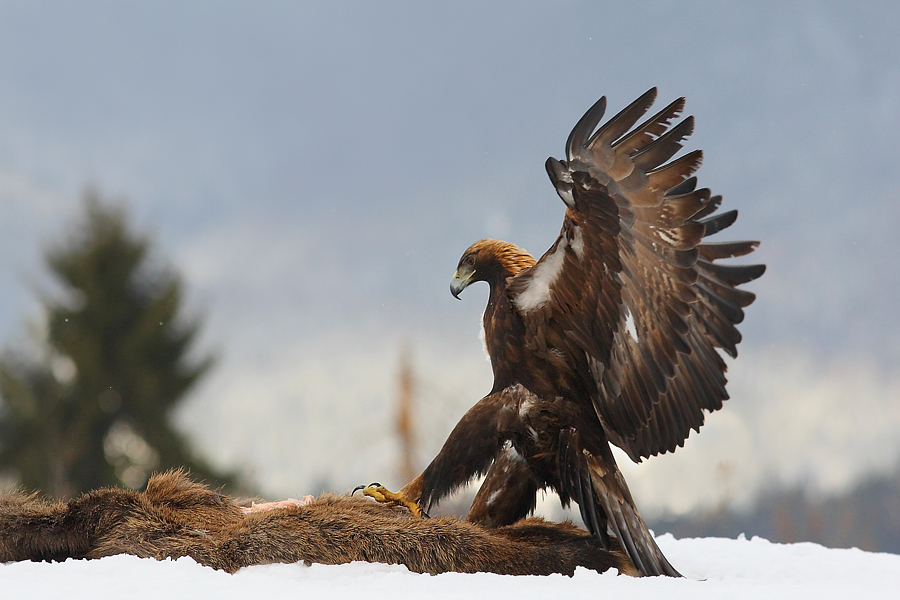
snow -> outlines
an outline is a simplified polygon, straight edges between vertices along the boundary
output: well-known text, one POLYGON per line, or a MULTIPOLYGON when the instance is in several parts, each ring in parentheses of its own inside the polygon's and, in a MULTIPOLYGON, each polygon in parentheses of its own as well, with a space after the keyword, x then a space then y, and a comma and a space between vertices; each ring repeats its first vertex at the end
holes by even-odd
POLYGON ((404 567, 358 562, 339 566, 291 564, 264 565, 246 568, 233 575, 202 566, 188 558, 160 561, 123 555, 92 561, 69 560, 63 563, 39 563, 25 562, 0 565, 0 590, 15 597, 107 600, 150 598, 170 600, 214 597, 220 600, 275 597, 378 598, 390 596, 429 598, 592 598, 664 598, 668 600, 741 599, 814 597, 818 600, 857 598, 894 598, 900 588, 900 555, 868 553, 857 549, 829 549, 812 543, 774 544, 760 538, 738 540, 715 538, 677 540, 667 533, 656 540, 667 556, 686 575, 686 579, 654 578, 639 579, 580 569, 570 578, 562 575, 517 577, 488 574, 445 574, 434 576, 411 573, 404 567))

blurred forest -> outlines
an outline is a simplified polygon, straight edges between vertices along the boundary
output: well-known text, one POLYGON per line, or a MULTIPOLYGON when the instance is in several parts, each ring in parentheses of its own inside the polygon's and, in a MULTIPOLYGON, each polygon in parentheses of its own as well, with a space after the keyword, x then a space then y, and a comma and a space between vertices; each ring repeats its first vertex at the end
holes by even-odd
POLYGON ((199 319, 183 315, 181 278, 169 268, 157 266, 150 240, 130 230, 124 207, 105 203, 94 190, 85 192, 83 216, 64 241, 45 252, 45 261, 59 289, 40 293, 43 315, 31 326, 29 347, 6 348, 0 360, 0 472, 28 490, 38 489, 55 497, 68 497, 102 486, 142 487, 152 472, 183 466, 212 485, 236 486, 235 474, 218 472, 192 451, 190 443, 169 421, 173 410, 213 365, 213 357, 191 357, 191 348, 199 327, 199 319))
POLYGON ((900 466, 889 473, 866 478, 844 494, 824 498, 816 496, 801 488, 771 490, 763 494, 753 506, 744 510, 723 508, 674 518, 649 519, 650 525, 657 533, 670 532, 677 537, 721 537, 734 538, 742 534, 748 537, 759 536, 773 542, 788 543, 807 541, 835 548, 857 547, 864 550, 900 553, 900 466))

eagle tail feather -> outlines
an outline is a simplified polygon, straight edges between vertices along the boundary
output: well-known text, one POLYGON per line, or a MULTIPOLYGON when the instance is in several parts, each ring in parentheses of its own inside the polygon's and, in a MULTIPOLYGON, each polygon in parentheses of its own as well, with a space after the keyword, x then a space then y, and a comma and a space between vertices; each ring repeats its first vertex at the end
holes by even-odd
POLYGON ((600 506, 608 517, 609 527, 625 549, 637 568, 645 575, 650 576, 664 575, 674 577, 682 576, 669 562, 663 554, 639 513, 632 500, 625 481, 614 462, 611 469, 604 468, 596 457, 590 456, 587 461, 594 493, 600 506))
POLYGON ((570 444, 570 439, 574 437, 571 431, 563 430, 560 432, 559 463, 560 478, 566 488, 566 492, 576 501, 583 521, 588 530, 602 545, 607 551, 610 547, 610 540, 607 531, 606 518, 597 512, 597 505, 590 476, 585 469, 576 467, 574 472, 570 472, 570 466, 578 464, 577 456, 578 446, 570 444))
POLYGON ((562 431, 560 435, 559 471, 562 485, 577 503, 586 527, 606 548, 610 543, 609 534, 614 535, 638 570, 645 576, 665 575, 675 577, 682 576, 666 559, 636 508, 625 481, 608 446, 605 442, 592 449, 597 455, 583 449, 578 432, 571 427, 562 431))

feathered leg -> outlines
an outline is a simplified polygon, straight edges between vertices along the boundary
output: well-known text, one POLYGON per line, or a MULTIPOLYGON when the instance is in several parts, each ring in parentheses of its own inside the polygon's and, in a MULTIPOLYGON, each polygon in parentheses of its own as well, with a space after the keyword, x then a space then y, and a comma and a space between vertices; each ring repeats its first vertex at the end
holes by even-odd
POLYGON ((504 409, 514 399, 505 390, 485 396, 465 414, 453 430, 438 454, 423 472, 396 494, 382 488, 373 497, 381 502, 397 503, 405 505, 417 503, 422 509, 427 510, 438 501, 475 477, 485 473, 505 442, 506 430, 503 417, 504 409))
POLYGON ((541 487, 535 479, 527 462, 514 448, 508 446, 496 457, 474 499, 466 520, 484 527, 493 528, 509 525, 528 516, 535 509, 537 492, 541 487))

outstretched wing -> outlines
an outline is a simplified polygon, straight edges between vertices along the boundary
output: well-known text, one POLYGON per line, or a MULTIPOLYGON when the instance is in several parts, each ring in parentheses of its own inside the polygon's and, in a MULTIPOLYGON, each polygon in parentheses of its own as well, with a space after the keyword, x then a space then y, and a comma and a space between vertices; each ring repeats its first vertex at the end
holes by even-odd
POLYGON ((672 126, 681 113, 685 99, 678 99, 639 125, 635 125, 653 103, 657 91, 653 88, 597 129, 607 104, 602 97, 580 120, 567 140, 565 161, 547 160, 548 173, 567 208, 560 237, 535 266, 517 275, 507 289, 525 321, 530 344, 539 350, 551 339, 595 387, 594 406, 611 440, 636 460, 673 449, 704 422, 704 412, 718 409, 726 398, 724 364, 718 348, 734 356, 740 337, 736 327, 754 296, 736 286, 761 276, 765 266, 722 265, 718 260, 747 254, 755 248, 756 242, 708 243, 702 239, 730 225, 736 216, 734 211, 711 216, 722 200, 704 188, 698 189, 695 173, 703 155, 697 150, 670 161, 694 127, 691 116, 672 126))

